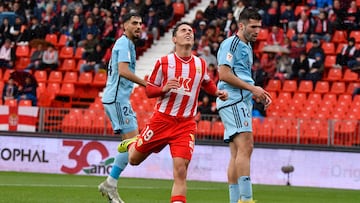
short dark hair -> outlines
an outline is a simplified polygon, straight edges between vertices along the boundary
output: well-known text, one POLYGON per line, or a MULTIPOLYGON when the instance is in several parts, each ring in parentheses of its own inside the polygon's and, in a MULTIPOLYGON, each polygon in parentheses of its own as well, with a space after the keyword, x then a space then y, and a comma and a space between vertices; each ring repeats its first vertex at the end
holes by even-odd
POLYGON ((128 12, 130 13, 126 13, 122 18, 122 22, 125 23, 131 19, 133 17, 137 17, 142 18, 141 15, 135 12, 128 12))
POLYGON ((187 25, 191 27, 193 26, 189 23, 187 22, 180 22, 178 23, 177 23, 173 30, 172 35, 174 38, 176 34, 176 32, 177 32, 179 27, 182 25, 187 25))
POLYGON ((256 8, 248 7, 250 8, 245 8, 241 13, 239 17, 239 22, 247 23, 250 19, 257 20, 262 20, 262 18, 257 9, 256 8))

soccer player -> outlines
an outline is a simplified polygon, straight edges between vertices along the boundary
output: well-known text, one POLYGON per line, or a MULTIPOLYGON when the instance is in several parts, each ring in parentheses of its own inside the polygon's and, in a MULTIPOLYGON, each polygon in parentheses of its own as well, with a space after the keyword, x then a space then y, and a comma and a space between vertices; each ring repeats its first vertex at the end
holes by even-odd
MULTIPOLYGON (((138 127, 135 113, 134 112, 130 103, 130 96, 135 82, 136 83, 142 86, 146 86, 146 81, 138 77, 134 74, 135 70, 136 56, 134 41, 140 37, 141 31, 142 19, 140 15, 135 13, 130 13, 123 16, 124 30, 124 34, 116 41, 112 50, 112 54, 108 68, 108 77, 105 89, 103 94, 102 101, 106 113, 110 119, 115 133, 121 135, 124 140, 136 136, 138 133, 138 127)), ((109 199, 111 203, 124 203, 117 191, 117 185, 120 174, 124 170, 128 163, 128 153, 119 153, 115 158, 114 164, 107 179, 98 186, 99 191, 109 199)))
POLYGON ((228 100, 224 101, 217 99, 216 103, 218 111, 225 128, 224 137, 224 142, 229 143, 231 156, 228 168, 228 176, 230 203, 253 203, 252 186, 250 178, 250 160, 253 148, 252 121, 252 96, 259 102, 262 102, 267 107, 271 102, 271 96, 263 88, 254 85, 254 81, 251 76, 251 68, 253 61, 253 57, 252 48, 249 42, 255 42, 261 26, 261 17, 255 9, 248 8, 244 10, 240 15, 238 23, 239 29, 235 35, 224 40, 221 44, 217 55, 219 67, 219 78, 218 89, 225 90, 229 93, 228 100))
POLYGON ((174 27, 172 40, 175 45, 175 52, 158 59, 148 81, 146 88, 146 93, 149 98, 158 97, 154 114, 145 128, 138 137, 121 142, 118 148, 119 152, 129 151, 129 163, 132 165, 138 165, 148 157, 152 153, 160 152, 165 146, 169 145, 173 161, 173 176, 174 180, 171 195, 171 203, 186 203, 186 184, 187 170, 193 153, 195 140, 194 135, 196 131, 196 123, 194 118, 196 114, 199 93, 201 86, 208 93, 225 100, 227 99, 227 92, 217 90, 215 83, 210 78, 207 74, 207 67, 204 60, 191 54, 194 43, 194 32, 190 24, 185 22, 181 22, 174 27))

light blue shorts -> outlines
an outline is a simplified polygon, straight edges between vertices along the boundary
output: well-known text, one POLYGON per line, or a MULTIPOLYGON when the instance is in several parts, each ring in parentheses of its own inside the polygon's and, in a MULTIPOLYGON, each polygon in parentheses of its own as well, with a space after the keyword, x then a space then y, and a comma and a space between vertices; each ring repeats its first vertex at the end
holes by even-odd
POLYGON ((111 122, 114 133, 119 134, 124 134, 138 129, 138 127, 136 115, 132 108, 130 103, 126 103, 114 102, 116 103, 108 104, 103 104, 104 106, 105 111, 111 122))
POLYGON ((225 128, 224 137, 224 142, 228 143, 232 141, 235 135, 242 132, 252 132, 252 110, 253 106, 251 102, 252 101, 243 101, 219 109, 219 116, 220 116, 225 128))

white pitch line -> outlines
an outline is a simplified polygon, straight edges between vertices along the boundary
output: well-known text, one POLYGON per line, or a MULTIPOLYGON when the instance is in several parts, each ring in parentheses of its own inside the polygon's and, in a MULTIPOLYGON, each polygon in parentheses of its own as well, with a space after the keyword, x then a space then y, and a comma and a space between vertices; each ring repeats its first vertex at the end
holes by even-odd
MULTIPOLYGON (((95 188, 98 186, 90 185, 68 185, 42 184, 0 184, 0 187, 44 187, 63 188, 67 187, 68 188, 95 188)), ((120 185, 119 189, 123 188, 130 189, 155 189, 155 187, 136 186, 131 186, 121 187, 120 185)), ((206 191, 213 190, 219 190, 219 188, 204 188, 198 187, 194 188, 188 187, 188 190, 202 190, 206 191)), ((156 187, 156 189, 170 189, 167 187, 156 187)))

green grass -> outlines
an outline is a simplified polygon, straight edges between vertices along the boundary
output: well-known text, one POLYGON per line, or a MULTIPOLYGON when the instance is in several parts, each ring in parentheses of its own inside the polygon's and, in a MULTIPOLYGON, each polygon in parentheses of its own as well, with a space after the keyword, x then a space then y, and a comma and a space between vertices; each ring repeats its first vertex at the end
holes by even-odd
MULTIPOLYGON (((44 174, 30 173, 0 172, 0 203, 81 203, 96 203, 107 202, 105 198, 101 196, 97 189, 97 185, 105 179, 105 177, 86 176, 64 175, 44 174)), ((255 199, 260 203, 360 203, 360 192, 355 190, 346 190, 315 188, 279 186, 259 185, 253 185, 255 199)), ((128 203, 169 203, 170 194, 172 182, 167 180, 121 178, 119 185, 119 190, 122 198, 128 203)), ((189 181, 187 199, 188 203, 228 203, 228 187, 226 183, 201 182, 195 181, 189 181)))

